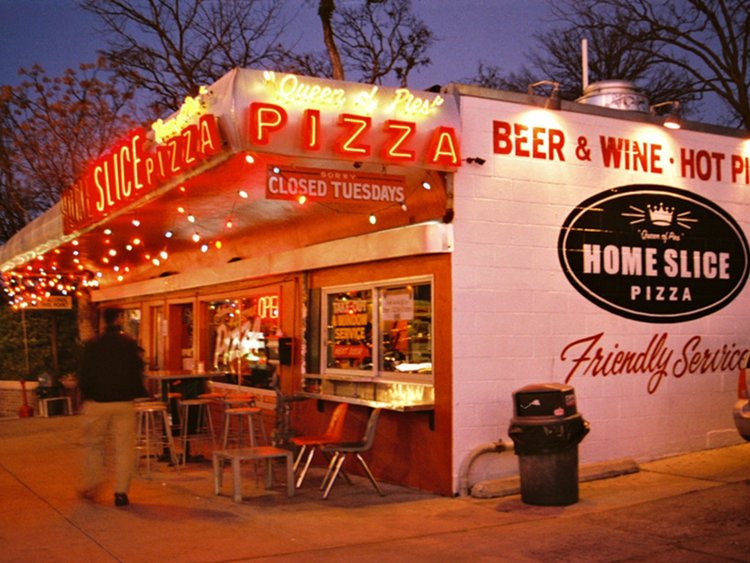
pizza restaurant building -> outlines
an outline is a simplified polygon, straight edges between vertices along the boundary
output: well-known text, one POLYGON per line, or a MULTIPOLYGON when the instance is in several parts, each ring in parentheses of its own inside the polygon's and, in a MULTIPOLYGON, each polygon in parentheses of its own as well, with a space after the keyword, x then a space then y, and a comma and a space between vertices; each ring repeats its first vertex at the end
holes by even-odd
POLYGON ((299 433, 321 432, 337 402, 350 402, 347 438, 359 439, 371 407, 384 407, 368 462, 379 479, 446 495, 458 493, 469 460, 474 480, 515 474, 518 466, 512 452, 472 458, 482 446, 507 437, 513 391, 530 383, 555 382, 574 385, 579 409, 592 427, 579 449, 582 463, 629 457, 642 460, 739 442, 732 418, 737 372, 750 356, 747 328, 750 299, 742 290, 748 275, 750 142, 731 132, 695 126, 669 131, 650 113, 566 102, 549 108, 549 98, 451 85, 436 93, 331 81, 237 68, 148 130, 133 131, 93 163, 59 203, 0 248, 0 263, 6 295, 19 309, 61 292, 75 291, 99 307, 114 305, 127 309, 128 330, 140 340, 151 370, 222 373, 213 386, 250 386, 272 421, 276 397, 266 384, 276 374, 284 395, 305 398, 292 404, 291 426, 299 433))

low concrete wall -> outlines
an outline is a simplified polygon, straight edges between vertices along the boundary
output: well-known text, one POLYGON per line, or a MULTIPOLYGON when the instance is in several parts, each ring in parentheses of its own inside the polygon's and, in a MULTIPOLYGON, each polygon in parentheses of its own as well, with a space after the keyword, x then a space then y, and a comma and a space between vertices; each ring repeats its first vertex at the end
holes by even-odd
MULTIPOLYGON (((19 409, 24 405, 22 388, 19 381, 4 381, 0 380, 0 417, 18 417, 19 409)), ((26 394, 29 406, 34 409, 36 415, 38 412, 38 399, 35 390, 38 385, 37 381, 26 381, 26 394)))

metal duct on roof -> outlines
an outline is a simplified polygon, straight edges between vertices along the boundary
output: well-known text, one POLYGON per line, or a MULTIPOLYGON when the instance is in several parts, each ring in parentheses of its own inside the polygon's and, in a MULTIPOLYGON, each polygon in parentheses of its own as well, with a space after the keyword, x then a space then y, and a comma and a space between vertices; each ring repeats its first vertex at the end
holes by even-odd
POLYGON ((615 109, 648 113, 649 111, 649 102, 647 97, 637 89, 631 82, 622 80, 608 80, 598 82, 591 84, 585 88, 583 96, 575 101, 579 103, 593 105, 615 109))

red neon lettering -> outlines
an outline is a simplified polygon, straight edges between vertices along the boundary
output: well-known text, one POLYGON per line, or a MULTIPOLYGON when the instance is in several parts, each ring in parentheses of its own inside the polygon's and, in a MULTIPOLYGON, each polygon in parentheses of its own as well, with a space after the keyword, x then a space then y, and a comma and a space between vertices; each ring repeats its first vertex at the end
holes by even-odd
POLYGON ((142 168, 142 160, 139 156, 142 149, 142 135, 140 130, 133 134, 131 141, 132 167, 133 172, 132 177, 134 186, 136 190, 139 190, 144 186, 140 179, 142 168))
POLYGON ((428 159, 430 163, 453 167, 460 166, 461 162, 459 146, 455 131, 452 127, 447 127, 443 126, 435 129, 430 142, 428 152, 428 159))
POLYGON ((221 140, 216 117, 211 114, 207 114, 200 117, 199 121, 200 141, 198 148, 198 152, 205 158, 213 155, 219 153, 222 148, 221 140))
POLYGON ((183 146, 182 137, 171 137, 167 142, 167 146, 169 147, 170 167, 167 174, 171 176, 180 172, 183 167, 182 157, 183 153, 182 146, 183 146))
POLYGON ((162 145, 157 147, 156 154, 157 165, 158 165, 156 172, 157 172, 157 179, 161 181, 168 177, 167 163, 168 164, 170 160, 170 149, 168 145, 162 145))
POLYGON ((303 115, 302 131, 303 139, 303 148, 306 150, 319 150, 321 146, 320 133, 320 123, 321 121, 320 110, 312 109, 306 109, 303 115))
POLYGON ((94 185, 98 193, 98 197, 96 201, 95 207, 98 212, 103 212, 105 208, 105 187, 103 184, 103 180, 102 176, 106 172, 99 163, 94 167, 92 176, 94 185))
POLYGON ((340 114, 338 125, 346 128, 346 133, 341 136, 335 147, 336 152, 342 155, 349 156, 370 156, 370 146, 365 144, 358 143, 361 137, 368 131, 371 126, 371 118, 369 117, 350 114, 340 114))
POLYGON ((415 161, 415 151, 401 146, 416 134, 416 123, 393 120, 386 120, 384 127, 385 131, 390 133, 390 141, 385 144, 383 148, 382 155, 384 159, 395 161, 415 161))
POLYGON ((155 184, 156 180, 156 158, 153 156, 148 156, 144 162, 145 182, 144 187, 149 189, 155 184))
POLYGON ((182 160, 184 165, 188 167, 194 164, 198 159, 198 125, 190 125, 181 131, 182 145, 184 148, 184 154, 182 160))
POLYGON ((284 127, 287 121, 287 113, 282 107, 272 104, 260 102, 255 102, 250 105, 250 138, 252 142, 263 145, 268 144, 270 138, 270 134, 284 127))
POLYGON ((125 199, 131 196, 132 190, 132 183, 131 178, 128 172, 132 170, 132 158, 129 143, 125 143, 120 148, 118 152, 119 158, 119 185, 119 191, 125 199))

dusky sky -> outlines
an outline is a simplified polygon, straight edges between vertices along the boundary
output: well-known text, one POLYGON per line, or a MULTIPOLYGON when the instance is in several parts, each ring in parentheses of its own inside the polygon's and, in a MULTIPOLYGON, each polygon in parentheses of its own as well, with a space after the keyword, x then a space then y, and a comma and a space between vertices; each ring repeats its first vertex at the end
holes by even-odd
MULTIPOLYGON (((551 19, 547 0, 413 0, 412 11, 428 25, 439 39, 429 52, 434 63, 425 70, 410 77, 410 87, 419 88, 461 80, 475 75, 479 61, 498 66, 505 71, 516 70, 524 61, 525 52, 534 44, 533 35, 548 26, 551 19)), ((16 84, 20 81, 17 72, 20 67, 28 68, 37 63, 43 67, 49 76, 60 76, 66 68, 76 68, 81 63, 94 62, 98 48, 104 47, 104 39, 93 30, 97 19, 79 8, 76 0, 0 0, 0 84, 16 84)), ((307 49, 320 51, 324 48, 315 3, 302 0, 284 0, 290 14, 298 14, 290 29, 290 40, 307 49)), ((338 0, 338 5, 344 5, 347 0, 338 0)))

